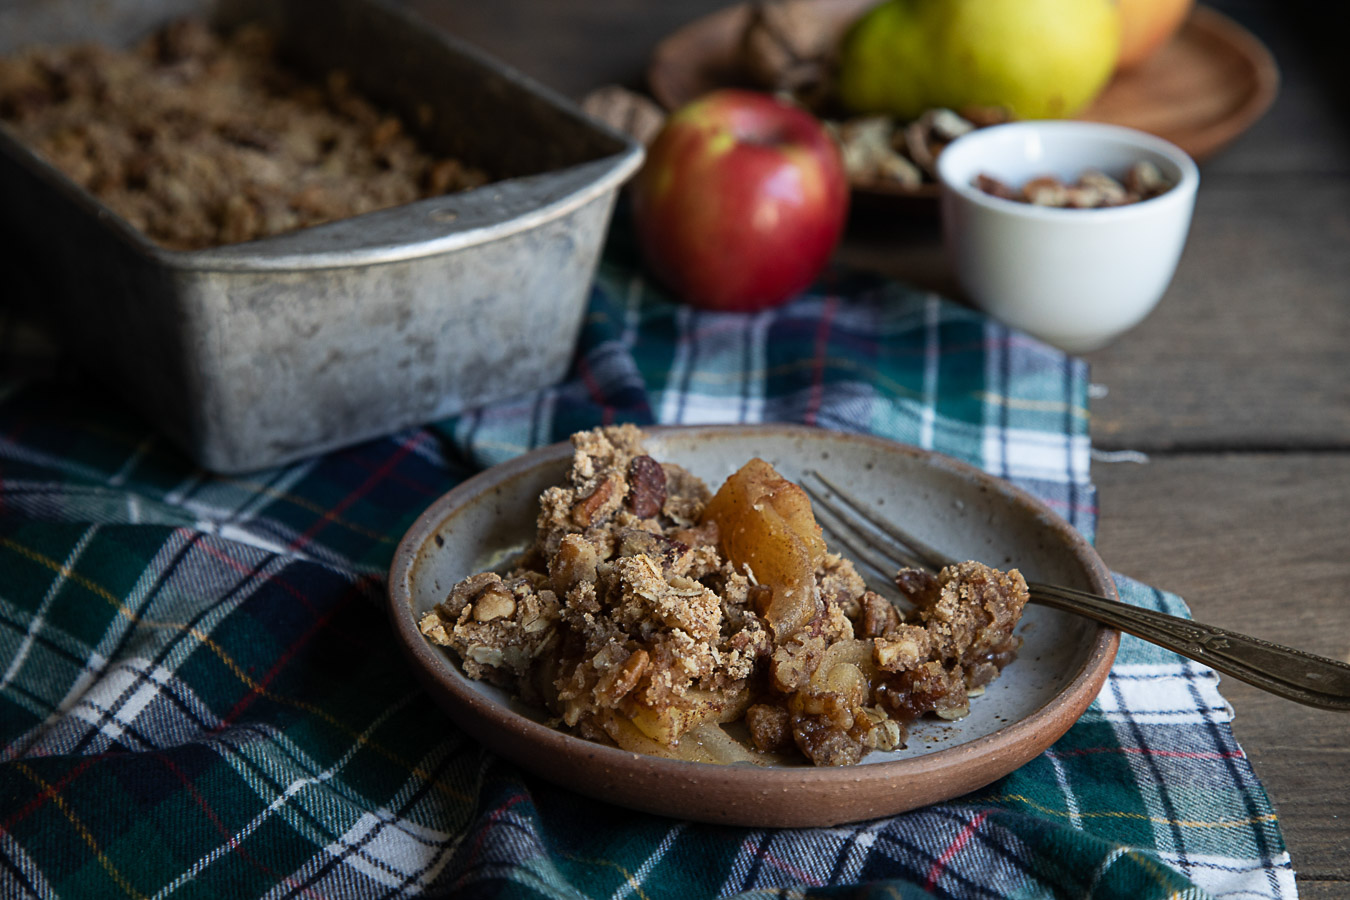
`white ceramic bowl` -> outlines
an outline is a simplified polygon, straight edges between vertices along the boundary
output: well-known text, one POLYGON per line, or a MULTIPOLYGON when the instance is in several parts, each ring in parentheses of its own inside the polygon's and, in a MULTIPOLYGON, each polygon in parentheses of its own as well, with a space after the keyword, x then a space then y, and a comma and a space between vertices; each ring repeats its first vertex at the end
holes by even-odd
POLYGON ((1141 321, 1160 300, 1173 277, 1189 228, 1200 176, 1193 160, 1178 147, 1152 135, 1122 126, 1073 121, 1026 121, 972 131, 949 145, 938 158, 944 238, 959 281, 974 303, 998 319, 1073 353, 1100 348, 1141 321), (1091 168, 1119 177, 1139 161, 1151 161, 1174 186, 1157 197, 1126 206, 1098 209, 1044 208, 997 198, 974 187, 973 180, 982 172, 1016 187, 1039 175, 1054 175, 1069 183, 1091 168))

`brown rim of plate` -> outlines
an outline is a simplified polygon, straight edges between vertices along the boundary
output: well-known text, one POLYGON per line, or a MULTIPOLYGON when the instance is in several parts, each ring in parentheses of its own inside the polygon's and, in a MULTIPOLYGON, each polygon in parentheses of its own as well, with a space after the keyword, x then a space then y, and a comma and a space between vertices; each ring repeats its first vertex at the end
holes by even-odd
MULTIPOLYGON (((1173 142, 1199 161, 1212 156, 1254 124, 1268 109, 1278 95, 1279 69, 1266 45, 1235 21, 1209 7, 1197 5, 1171 44, 1154 59, 1118 76, 1081 118, 1141 128, 1173 142), (1197 122, 1190 107, 1158 101, 1134 106, 1131 98, 1150 98, 1179 75, 1188 83, 1192 74, 1239 73, 1219 79, 1229 93, 1223 97, 1203 98, 1216 104, 1209 117, 1197 122), (1179 118, 1171 119, 1167 110, 1176 105, 1179 118)), ((718 86, 749 86, 734 58, 738 35, 744 30, 750 8, 748 4, 736 4, 697 18, 666 36, 655 46, 647 67, 647 82, 652 95, 669 111, 718 86)), ((931 182, 915 188, 873 183, 854 183, 854 200, 862 207, 883 207, 935 212, 939 188, 931 182)), ((874 4, 877 0, 815 0, 842 30, 848 19, 874 4)))
MULTIPOLYGON (((531 452, 475 475, 432 503, 411 526, 398 545, 388 576, 389 611, 398 640, 421 682, 464 730, 494 751, 554 783, 628 808, 711 823, 763 827, 824 826, 894 814, 973 791, 1030 761, 1067 731, 1100 692, 1118 649, 1119 631, 1098 627, 1088 655, 1067 686, 1037 710, 991 734, 951 747, 896 761, 833 768, 724 766, 645 756, 569 735, 511 711, 475 690, 443 650, 427 641, 417 628, 409 583, 419 551, 462 504, 545 465, 557 464, 572 455, 571 443, 561 442, 531 452)), ((915 457, 981 485, 1030 511, 1083 563, 1092 590, 1118 600, 1111 574, 1088 541, 1039 499, 972 466, 946 456, 875 437, 792 425, 754 426, 673 426, 645 428, 653 436, 675 432, 692 436, 754 431, 786 437, 820 438, 821 434, 915 457)))

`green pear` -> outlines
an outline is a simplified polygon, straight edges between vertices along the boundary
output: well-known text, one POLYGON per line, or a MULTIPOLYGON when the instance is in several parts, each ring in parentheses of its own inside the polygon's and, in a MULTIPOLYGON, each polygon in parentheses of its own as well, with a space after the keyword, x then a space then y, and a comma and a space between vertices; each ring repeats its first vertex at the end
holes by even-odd
POLYGON ((883 113, 909 120, 926 110, 940 107, 1003 106, 1018 118, 1063 118, 1075 115, 1096 97, 1114 72, 1120 43, 1120 19, 1114 0, 884 0, 852 24, 840 47, 837 89, 842 104, 859 114, 883 113))

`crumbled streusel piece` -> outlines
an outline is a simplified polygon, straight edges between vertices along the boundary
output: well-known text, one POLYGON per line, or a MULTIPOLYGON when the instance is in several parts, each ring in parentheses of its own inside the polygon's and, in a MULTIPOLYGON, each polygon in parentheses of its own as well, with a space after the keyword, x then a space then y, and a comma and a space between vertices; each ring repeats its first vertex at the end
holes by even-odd
POLYGON ((535 573, 522 572, 504 578, 494 572, 475 575, 455 586, 446 602, 425 614, 419 624, 420 629, 432 642, 452 647, 461 656, 466 674, 510 687, 529 682, 528 675, 536 657, 555 644, 559 607, 556 595, 545 587, 543 579, 535 573))

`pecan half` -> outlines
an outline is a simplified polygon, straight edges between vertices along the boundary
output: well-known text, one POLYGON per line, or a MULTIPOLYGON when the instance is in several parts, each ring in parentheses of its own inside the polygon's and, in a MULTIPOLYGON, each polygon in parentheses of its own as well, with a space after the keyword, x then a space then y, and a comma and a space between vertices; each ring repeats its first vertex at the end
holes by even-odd
POLYGON ((666 499, 666 475, 661 465, 648 455, 634 457, 630 463, 627 475, 629 486, 629 490, 626 500, 633 513, 640 518, 651 518, 660 514, 666 499))

